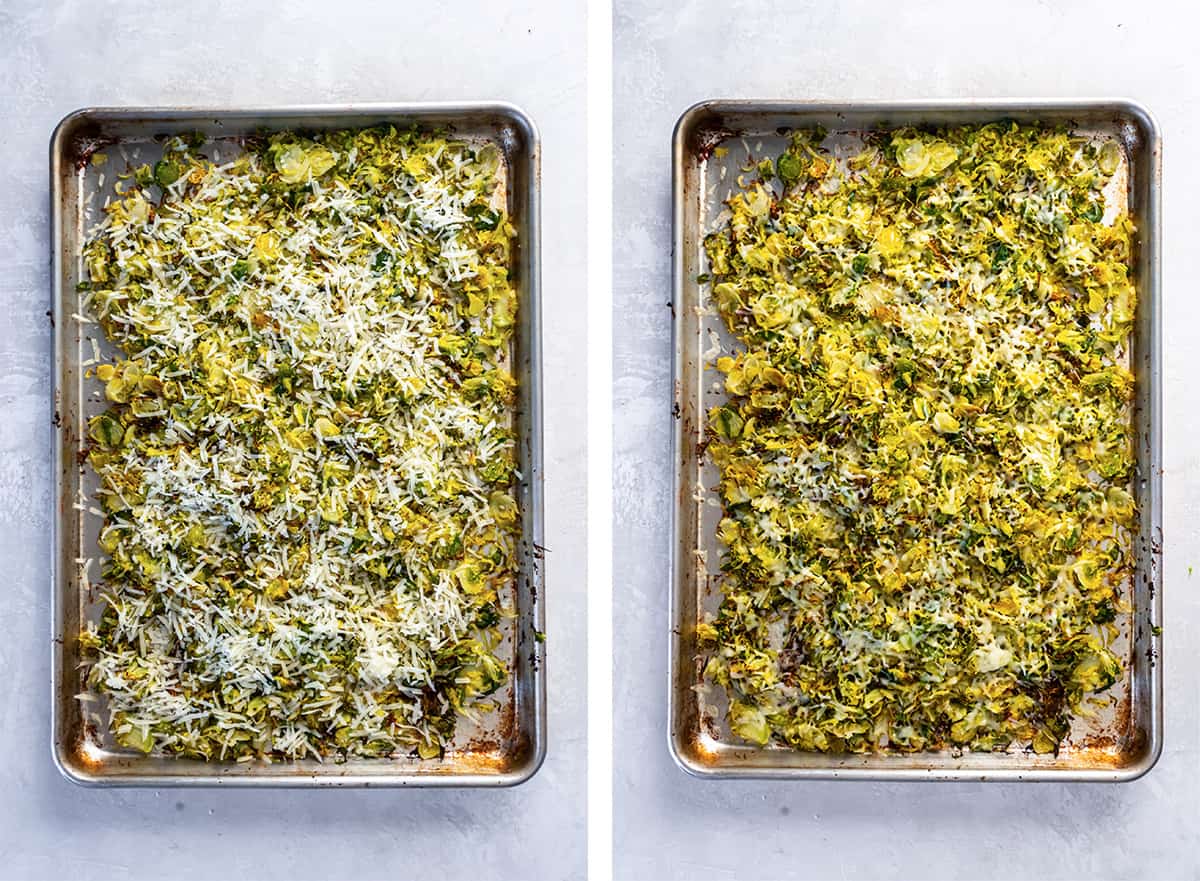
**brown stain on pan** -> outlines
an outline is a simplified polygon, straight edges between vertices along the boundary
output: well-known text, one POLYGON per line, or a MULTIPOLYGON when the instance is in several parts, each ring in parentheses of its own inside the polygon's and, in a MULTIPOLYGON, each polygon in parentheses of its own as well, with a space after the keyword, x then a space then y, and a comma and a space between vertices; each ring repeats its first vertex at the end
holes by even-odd
POLYGON ((93 120, 89 119, 76 123, 70 137, 66 143, 65 158, 78 172, 84 169, 97 151, 116 143, 116 139, 105 134, 100 124, 93 120))
POLYGON ((1145 752, 1148 740, 1144 731, 1133 723, 1132 712, 1132 695, 1126 694, 1116 707, 1113 722, 1103 730, 1089 735, 1068 746, 1066 755, 1084 765, 1102 765, 1114 767, 1122 767, 1145 752))
POLYGON ((463 749, 452 752, 456 767, 460 769, 507 771, 519 765, 528 752, 529 741, 519 729, 514 695, 510 686, 508 698, 497 712, 498 722, 494 730, 472 738, 463 749))
POLYGON ((700 720, 700 725, 693 724, 686 719, 679 721, 687 735, 681 742, 681 753, 692 763, 708 768, 718 769, 726 764, 723 753, 713 748, 713 743, 719 743, 719 738, 707 733, 704 727, 704 722, 709 720, 700 720))
POLYGON ((687 142, 687 149, 695 158, 701 162, 707 161, 718 146, 725 141, 737 135, 737 133, 719 124, 719 119, 714 118, 699 123, 691 128, 687 142))

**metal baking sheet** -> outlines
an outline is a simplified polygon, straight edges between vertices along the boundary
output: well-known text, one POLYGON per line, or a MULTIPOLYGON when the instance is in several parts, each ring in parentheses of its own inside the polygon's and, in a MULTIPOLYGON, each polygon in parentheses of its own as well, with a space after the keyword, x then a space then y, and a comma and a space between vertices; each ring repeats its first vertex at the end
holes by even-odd
POLYGON ((538 632, 544 630, 542 553, 543 491, 539 245, 540 147, 536 126, 521 110, 505 104, 417 104, 255 109, 85 109, 69 115, 57 126, 50 143, 54 337, 53 466, 56 483, 50 561, 52 601, 52 756, 63 774, 77 783, 98 785, 347 786, 503 786, 521 783, 538 770, 545 753, 545 674, 538 632), (96 381, 84 379, 81 363, 92 357, 90 336, 103 334, 77 320, 82 241, 125 163, 153 162, 161 156, 160 137, 198 131, 211 140, 205 149, 231 157, 241 150, 243 136, 266 130, 322 131, 384 124, 447 132, 457 138, 495 143, 504 158, 502 184, 516 231, 512 271, 520 297, 513 357, 519 395, 514 415, 521 480, 514 492, 524 518, 519 575, 511 589, 517 616, 504 635, 512 676, 498 695, 499 709, 483 715, 478 726, 463 718, 444 759, 431 760, 403 757, 344 761, 214 762, 142 754, 116 746, 107 731, 87 721, 76 696, 84 689, 79 670, 78 636, 82 623, 99 612, 81 581, 80 559, 102 556, 96 544, 100 518, 76 508, 77 495, 95 487, 95 477, 81 459, 87 417, 97 412, 96 381), (101 149, 110 160, 99 168, 87 159, 101 149))
POLYGON ((674 346, 673 527, 669 677, 669 745, 676 762, 686 771, 703 777, 928 780, 1051 780, 1118 781, 1134 779, 1154 766, 1162 747, 1162 658, 1157 626, 1161 620, 1161 515, 1160 216, 1161 138, 1155 121, 1144 108, 1124 100, 857 103, 847 104, 714 99, 689 108, 678 121, 673 139, 674 346), (751 745, 731 736, 725 717, 725 690, 703 679, 703 658, 694 638, 697 621, 720 605, 719 571, 720 547, 714 535, 721 507, 709 504, 718 475, 700 448, 706 412, 725 398, 706 368, 730 340, 697 277, 706 271, 702 244, 748 156, 776 155, 784 148, 789 130, 824 126, 833 144, 869 132, 899 127, 978 124, 1001 120, 1062 125, 1082 135, 1115 137, 1123 148, 1121 165, 1106 195, 1110 208, 1126 206, 1137 227, 1134 277, 1140 299, 1129 361, 1137 382, 1133 409, 1138 461, 1132 488, 1141 517, 1135 541, 1136 570, 1127 591, 1133 610, 1118 620, 1124 675, 1109 691, 1114 704, 1089 722, 1078 719, 1057 755, 1039 755, 1018 750, 996 753, 943 751, 908 754, 830 754, 751 745))

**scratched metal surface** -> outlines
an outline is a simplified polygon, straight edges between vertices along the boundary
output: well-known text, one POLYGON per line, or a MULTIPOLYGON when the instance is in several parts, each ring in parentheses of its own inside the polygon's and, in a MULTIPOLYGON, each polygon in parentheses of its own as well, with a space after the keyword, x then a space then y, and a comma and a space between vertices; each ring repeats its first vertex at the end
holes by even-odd
POLYGON ((703 776, 857 779, 1128 780, 1147 772, 1161 751, 1161 672, 1155 661, 1161 645, 1152 628, 1160 617, 1161 497, 1158 212, 1160 143, 1155 122, 1139 107, 1120 101, 965 103, 955 102, 824 105, 715 100, 692 107, 679 121, 675 136, 675 373, 678 416, 675 438, 675 538, 673 546, 670 745, 675 759, 686 771, 703 776), (928 752, 913 754, 843 755, 799 752, 774 745, 755 747, 731 735, 725 713, 728 703, 723 689, 701 676, 705 658, 694 642, 694 625, 720 606, 718 523, 723 513, 716 495, 717 469, 697 453, 707 410, 724 402, 725 394, 710 367, 734 345, 709 300, 710 286, 695 281, 706 269, 701 247, 704 234, 718 226, 728 197, 747 161, 777 155, 787 143, 783 130, 820 124, 830 131, 825 145, 838 156, 854 150, 863 132, 910 124, 964 125, 1003 118, 1065 124, 1082 137, 1115 138, 1123 147, 1120 167, 1105 192, 1108 216, 1127 208, 1138 229, 1135 275, 1140 306, 1129 354, 1138 389, 1130 417, 1137 434, 1138 474, 1130 488, 1138 500, 1141 519, 1135 541, 1136 571, 1125 591, 1133 611, 1118 617, 1119 636, 1112 648, 1123 661, 1123 676, 1104 694, 1104 702, 1091 717, 1077 716, 1059 754, 1042 756, 1016 749, 994 753, 928 752))
POLYGON ((69 116, 56 132, 51 148, 56 347, 54 402, 57 427, 55 540, 52 544, 51 579, 55 596, 53 678, 53 753, 60 770, 75 782, 99 785, 346 786, 503 786, 523 782, 538 769, 545 752, 545 679, 541 646, 534 631, 544 631, 542 551, 543 547, 539 263, 539 143, 535 127, 518 109, 505 105, 430 105, 234 110, 88 110, 69 116), (519 397, 514 413, 521 478, 514 495, 524 517, 518 578, 506 588, 517 619, 505 623, 500 651, 513 674, 496 696, 499 707, 473 721, 462 717, 444 758, 430 761, 403 754, 384 759, 353 758, 347 761, 211 762, 139 753, 117 745, 107 728, 103 696, 92 691, 85 707, 76 696, 87 690, 79 675, 77 637, 83 622, 97 619, 103 608, 93 591, 103 553, 95 543, 103 518, 75 499, 95 497, 96 475, 77 456, 86 443, 86 420, 106 408, 99 382, 84 375, 97 352, 105 358, 113 353, 96 324, 80 319, 80 245, 124 169, 161 158, 157 134, 199 131, 211 139, 204 149, 227 160, 243 150, 240 138, 260 128, 311 130, 361 127, 384 121, 451 131, 456 138, 496 144, 503 157, 501 195, 518 230, 513 267, 519 290, 518 327, 512 355, 519 397), (87 158, 102 149, 111 161, 96 167, 87 158), (91 586, 79 561, 91 559, 91 586))

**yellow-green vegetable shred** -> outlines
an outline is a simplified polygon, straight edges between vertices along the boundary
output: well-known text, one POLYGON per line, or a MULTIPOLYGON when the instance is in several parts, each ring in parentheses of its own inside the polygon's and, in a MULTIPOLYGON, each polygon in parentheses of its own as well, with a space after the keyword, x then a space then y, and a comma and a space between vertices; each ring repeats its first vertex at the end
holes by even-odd
POLYGON ((1136 512, 1130 489, 1135 467, 1128 346, 1137 303, 1130 272, 1134 227, 1124 211, 1107 209, 1104 188, 1119 165, 1119 145, 1058 130, 999 124, 932 131, 908 129, 862 136, 848 152, 820 133, 797 133, 774 163, 749 164, 718 225, 705 239, 713 302, 737 345, 714 363, 728 399, 709 413, 707 455, 719 473, 722 606, 699 630, 707 677, 728 692, 730 726, 739 739, 809 751, 1058 750, 1075 717, 1122 675, 1116 618, 1126 610, 1136 512))
POLYGON ((194 138, 168 139, 160 162, 127 170, 83 249, 89 279, 80 285, 81 311, 95 319, 118 354, 93 368, 108 409, 90 420, 88 461, 99 478, 102 617, 80 639, 89 685, 103 695, 113 737, 130 750, 222 760, 443 754, 462 716, 488 711, 509 674, 501 649, 503 620, 511 615, 519 529, 510 348, 518 300, 507 271, 514 229, 505 212, 502 159, 496 147, 385 127, 307 135, 285 132, 250 138, 239 150, 194 138))

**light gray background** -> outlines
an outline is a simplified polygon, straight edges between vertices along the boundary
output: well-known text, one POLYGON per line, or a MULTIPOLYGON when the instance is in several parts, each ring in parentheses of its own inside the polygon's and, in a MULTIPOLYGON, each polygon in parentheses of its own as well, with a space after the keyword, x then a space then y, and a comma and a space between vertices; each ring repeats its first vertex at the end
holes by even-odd
POLYGON ((844 878, 1197 878, 1200 829, 1197 687, 1200 490, 1200 386, 1195 359, 1200 320, 1194 265, 1200 196, 1199 90, 1193 4, 1067 0, 1056 2, 778 2, 617 0, 615 10, 615 486, 616 778, 615 858, 619 879, 844 878), (1165 595, 1166 747, 1159 765, 1139 782, 1123 785, 1050 785, 701 782, 674 768, 666 748, 666 681, 670 388, 670 136, 675 119, 693 102, 714 96, 813 99, 1116 95, 1140 99, 1158 116, 1164 135, 1165 595))
POLYGON ((318 878, 554 879, 583 877, 585 853, 584 544, 585 404, 582 395, 585 347, 581 165, 585 132, 583 3, 539 2, 368 3, 300 0, 258 4, 236 0, 191 3, 16 0, 0 4, 0 415, 0 790, 0 877, 17 879, 318 878), (447 100, 505 99, 518 103, 536 120, 543 136, 547 509, 549 756, 541 772, 524 786, 504 791, 312 791, 84 790, 61 779, 49 760, 49 653, 50 373, 47 145, 52 127, 68 112, 83 105, 240 104, 447 100))

